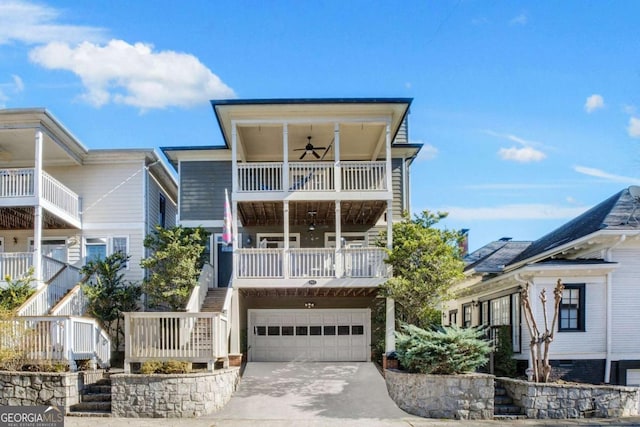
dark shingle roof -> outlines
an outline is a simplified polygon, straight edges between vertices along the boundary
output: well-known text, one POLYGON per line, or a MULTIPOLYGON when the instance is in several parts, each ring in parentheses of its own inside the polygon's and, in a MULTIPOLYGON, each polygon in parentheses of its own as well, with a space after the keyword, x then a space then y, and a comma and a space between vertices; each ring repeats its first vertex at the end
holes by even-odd
MULTIPOLYGON (((634 208, 634 203, 628 189, 624 189, 565 224, 537 240, 508 264, 514 264, 543 253, 603 229, 613 230, 640 229, 640 219, 629 217, 634 208)), ((640 207, 634 216, 640 217, 640 207)))
POLYGON ((503 271, 504 267, 529 246, 532 242, 520 241, 512 241, 501 240, 492 242, 466 256, 465 259, 466 265, 465 270, 473 269, 477 272, 484 273, 498 273, 503 271))

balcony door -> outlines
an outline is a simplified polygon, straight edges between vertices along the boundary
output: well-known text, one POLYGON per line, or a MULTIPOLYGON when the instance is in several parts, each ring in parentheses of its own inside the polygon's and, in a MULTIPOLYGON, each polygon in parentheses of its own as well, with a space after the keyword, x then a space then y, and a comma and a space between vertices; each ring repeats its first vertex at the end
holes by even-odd
MULTIPOLYGON (((42 255, 52 258, 63 263, 67 263, 67 248, 66 239, 62 238, 63 239, 43 239, 41 243, 41 251, 42 255)), ((34 247, 34 239, 29 237, 29 251, 33 253, 34 247)))

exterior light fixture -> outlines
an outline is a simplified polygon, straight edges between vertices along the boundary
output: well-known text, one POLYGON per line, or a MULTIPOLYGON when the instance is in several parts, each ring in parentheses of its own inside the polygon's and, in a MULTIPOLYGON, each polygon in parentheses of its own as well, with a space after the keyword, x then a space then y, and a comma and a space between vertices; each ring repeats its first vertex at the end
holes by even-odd
POLYGON ((315 307, 315 303, 313 302, 305 302, 305 305, 304 303, 305 308, 310 309, 315 307))

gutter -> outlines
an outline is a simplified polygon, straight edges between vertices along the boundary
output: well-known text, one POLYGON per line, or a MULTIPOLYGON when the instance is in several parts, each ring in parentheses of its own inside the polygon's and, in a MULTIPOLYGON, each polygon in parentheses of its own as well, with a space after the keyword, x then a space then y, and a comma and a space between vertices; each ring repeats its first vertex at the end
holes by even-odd
MULTIPOLYGON (((612 285, 612 272, 607 273, 606 288, 606 348, 604 383, 608 384, 610 383, 611 369, 612 338, 612 292, 613 294, 612 285)), ((606 250, 605 260, 611 262, 613 249, 623 243, 626 239, 626 233, 620 236, 619 241, 606 250)))

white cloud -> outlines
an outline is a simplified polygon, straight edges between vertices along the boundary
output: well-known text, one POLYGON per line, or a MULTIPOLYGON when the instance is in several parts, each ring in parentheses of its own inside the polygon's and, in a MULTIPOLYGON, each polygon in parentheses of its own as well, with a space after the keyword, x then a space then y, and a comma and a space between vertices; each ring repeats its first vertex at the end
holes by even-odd
POLYGON ((537 162, 542 160, 546 158, 546 154, 541 151, 535 149, 531 147, 511 147, 509 148, 502 148, 498 151, 498 155, 504 160, 511 161, 515 161, 521 163, 537 162))
POLYGON ((617 182, 628 184, 640 185, 640 179, 631 177, 627 177, 613 174, 607 172, 599 169, 576 165, 573 169, 578 173, 598 178, 604 179, 608 181, 617 182))
POLYGON ((628 133, 628 135, 633 138, 640 138, 640 118, 634 117, 630 117, 629 122, 628 129, 627 127, 628 133))
POLYGON ((502 133, 487 129, 482 131, 483 133, 500 138, 509 140, 510 141, 518 143, 524 146, 541 146, 542 144, 538 142, 530 140, 525 139, 521 137, 511 134, 506 133, 502 133))
POLYGON ((543 220, 547 219, 552 220, 573 218, 579 215, 588 209, 588 207, 572 207, 544 204, 513 204, 509 205, 505 205, 486 207, 470 207, 448 206, 436 209, 436 211, 448 212, 448 219, 468 221, 473 220, 543 220))
POLYGON ((568 188, 572 186, 565 184, 547 184, 515 183, 494 183, 492 184, 475 184, 467 185, 463 186, 464 189, 477 190, 517 190, 540 189, 551 189, 568 188))
POLYGON ((635 106, 634 105, 624 104, 622 107, 622 111, 627 114, 631 115, 635 115, 637 110, 635 106))
POLYGON ((431 160, 437 157, 439 150, 434 146, 428 143, 424 143, 424 142, 420 140, 410 141, 410 143, 415 144, 424 144, 418 156, 418 160, 431 160))
POLYGON ((527 24, 528 20, 527 14, 523 12, 513 18, 509 21, 509 25, 521 25, 523 26, 527 24))
POLYGON ((24 89, 24 84, 21 78, 17 75, 12 75, 12 81, 4 83, 0 83, 0 108, 6 108, 6 103, 10 98, 10 94, 14 95, 23 91, 24 89))
POLYGON ((598 94, 593 94, 587 98, 585 103, 584 108, 587 113, 591 113, 599 109, 605 108, 604 107, 604 100, 602 96, 598 94))
POLYGON ((24 89, 24 84, 21 78, 17 75, 12 75, 13 83, 16 91, 18 92, 22 92, 24 89))
POLYGON ((100 45, 89 42, 84 42, 74 47, 65 43, 55 42, 33 49, 30 53, 30 60, 48 69, 68 70, 79 76, 87 91, 81 97, 95 106, 101 106, 111 102, 134 106, 143 110, 173 106, 188 107, 214 99, 235 97, 234 91, 225 84, 193 55, 172 51, 153 51, 152 45, 142 43, 130 44, 121 40, 111 40, 107 45, 100 45))
POLYGON ((77 43, 88 40, 99 41, 105 39, 105 30, 100 28, 61 24, 56 21, 62 16, 59 10, 44 5, 26 1, 14 0, 0 2, 0 44, 15 42, 30 44, 41 44, 56 41, 62 41, 72 43, 77 43))

